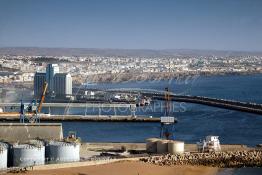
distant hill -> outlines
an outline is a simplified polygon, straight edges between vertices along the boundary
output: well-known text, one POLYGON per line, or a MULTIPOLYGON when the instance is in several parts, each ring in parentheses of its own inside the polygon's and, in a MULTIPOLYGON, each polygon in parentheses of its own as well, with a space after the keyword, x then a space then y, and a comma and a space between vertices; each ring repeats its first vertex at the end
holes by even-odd
POLYGON ((179 49, 168 49, 162 50, 140 49, 107 49, 85 48, 50 48, 28 47, 2 47, 0 50, 0 55, 20 55, 31 56, 35 55, 44 56, 89 56, 93 55, 100 56, 124 56, 157 57, 182 56, 213 56, 211 55, 220 56, 248 56, 246 55, 252 56, 256 55, 258 56, 262 56, 262 52, 253 52, 231 51, 208 50, 179 49))

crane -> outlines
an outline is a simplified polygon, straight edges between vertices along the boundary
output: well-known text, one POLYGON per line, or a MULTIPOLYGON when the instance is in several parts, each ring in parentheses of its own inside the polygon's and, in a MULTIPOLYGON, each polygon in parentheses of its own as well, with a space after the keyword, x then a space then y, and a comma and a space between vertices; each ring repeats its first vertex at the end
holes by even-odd
POLYGON ((42 108, 42 105, 45 99, 45 95, 47 90, 48 84, 45 80, 43 90, 40 103, 39 104, 37 112, 40 113, 42 108))
POLYGON ((35 123, 40 122, 40 119, 38 115, 41 111, 45 97, 48 85, 48 83, 46 82, 44 82, 43 89, 41 97, 41 99, 38 105, 36 100, 32 100, 30 104, 28 106, 24 104, 23 100, 21 98, 20 105, 20 111, 18 112, 2 112, 1 114, 13 116, 15 115, 19 115, 20 117, 20 123, 24 123, 26 119, 27 120, 31 123, 35 123))
MULTIPOLYGON (((160 118, 161 120, 161 125, 160 138, 164 138, 169 140, 173 140, 175 139, 174 134, 174 129, 175 117, 171 116, 170 117, 171 109, 171 102, 170 89, 171 88, 167 87, 165 89, 165 115, 160 118)), ((169 62, 169 77, 170 75, 170 67, 171 69, 170 60, 169 62)), ((170 80, 170 77, 169 78, 170 80)))
POLYGON ((40 122, 40 117, 39 119, 38 113, 40 113, 42 108, 42 105, 44 101, 46 92, 47 90, 48 84, 45 80, 43 87, 42 96, 41 94, 41 99, 38 106, 36 100, 34 100, 29 104, 27 108, 25 108, 25 107, 22 100, 21 99, 20 112, 20 122, 23 123, 25 122, 25 118, 26 118, 30 121, 28 122, 35 123, 40 122))

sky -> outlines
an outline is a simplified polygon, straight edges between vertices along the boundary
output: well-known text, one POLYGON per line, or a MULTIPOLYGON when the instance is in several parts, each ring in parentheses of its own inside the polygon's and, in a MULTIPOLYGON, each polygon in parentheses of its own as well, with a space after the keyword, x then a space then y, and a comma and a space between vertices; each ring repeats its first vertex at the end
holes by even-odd
POLYGON ((0 47, 55 47, 78 48, 108 48, 131 49, 182 49, 227 50, 252 51, 262 51, 262 0, 0 0, 0 47))

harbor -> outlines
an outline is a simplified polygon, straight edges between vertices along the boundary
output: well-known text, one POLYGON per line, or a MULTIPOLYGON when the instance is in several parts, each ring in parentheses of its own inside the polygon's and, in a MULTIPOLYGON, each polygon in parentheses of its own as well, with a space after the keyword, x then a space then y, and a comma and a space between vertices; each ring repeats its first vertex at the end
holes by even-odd
MULTIPOLYGON (((174 134, 172 129, 176 121, 173 117, 166 116, 159 119, 161 120, 156 122, 160 124, 160 137, 150 138, 145 139, 143 143, 132 143, 92 142, 86 142, 81 139, 75 131, 68 132, 68 135, 64 135, 63 125, 59 123, 42 123, 38 122, 30 123, 2 123, 0 126, 1 133, 0 138, 2 138, 0 145, 2 151, 0 156, 2 164, 1 165, 2 172, 13 173, 21 173, 32 170, 31 172, 56 170, 68 168, 85 167, 127 161, 140 164, 143 163, 160 166, 184 165, 191 166, 201 166, 225 168, 254 167, 262 167, 262 149, 260 144, 255 147, 251 147, 243 144, 220 144, 219 136, 207 136, 194 144, 185 142, 184 140, 172 139, 174 134)), ((27 114, 25 117, 29 117, 27 114)))
POLYGON ((218 1, 196 0, 183 1, 179 0, 127 0, 123 1, 93 0, 37 0, 0 0, 0 175, 179 175, 262 175, 262 10, 262 0, 222 0, 218 1))
MULTIPOLYGON (((253 167, 261 167, 261 141, 259 136, 251 140, 247 139, 253 132, 257 132, 258 127, 252 123, 256 121, 258 125, 261 121, 260 116, 253 114, 238 115, 233 122, 227 110, 218 108, 207 107, 203 108, 217 114, 212 119, 209 111, 204 116, 194 114, 198 111, 203 114, 202 105, 194 104, 186 104, 186 112, 173 112, 173 106, 183 107, 179 103, 173 102, 168 91, 164 92, 164 98, 150 101, 141 100, 139 104, 122 102, 106 103, 46 103, 42 100, 37 102, 1 103, 2 111, 0 117, 1 143, 3 152, 2 156, 4 161, 8 159, 7 164, 3 163, 2 171, 9 173, 42 173, 54 170, 59 172, 72 167, 92 168, 92 166, 106 166, 128 162, 137 166, 148 166, 152 167, 159 166, 200 166, 220 168, 253 167), (240 135, 232 130, 232 122, 237 126, 240 126, 246 130, 240 135), (37 155, 30 161, 20 161, 30 159, 31 154, 37 155), (223 130, 219 123, 223 122, 223 130), (216 133, 219 135, 206 135, 216 133), (253 120, 247 120, 253 116, 253 120), (233 133, 228 136, 228 132, 233 133)), ((125 96, 125 92, 120 93, 125 96)), ((241 112, 232 112, 239 114, 241 112)))

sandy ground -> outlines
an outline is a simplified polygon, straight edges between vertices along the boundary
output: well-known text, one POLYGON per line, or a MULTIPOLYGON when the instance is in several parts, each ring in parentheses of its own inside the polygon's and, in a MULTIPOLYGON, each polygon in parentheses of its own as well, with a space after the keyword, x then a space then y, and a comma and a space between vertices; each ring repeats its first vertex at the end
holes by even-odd
POLYGON ((52 170, 30 171, 20 174, 37 175, 214 175, 218 172, 217 168, 198 166, 161 166, 140 162, 130 162, 124 161, 126 162, 121 162, 113 163, 102 165, 91 166, 72 168, 68 168, 52 170))

